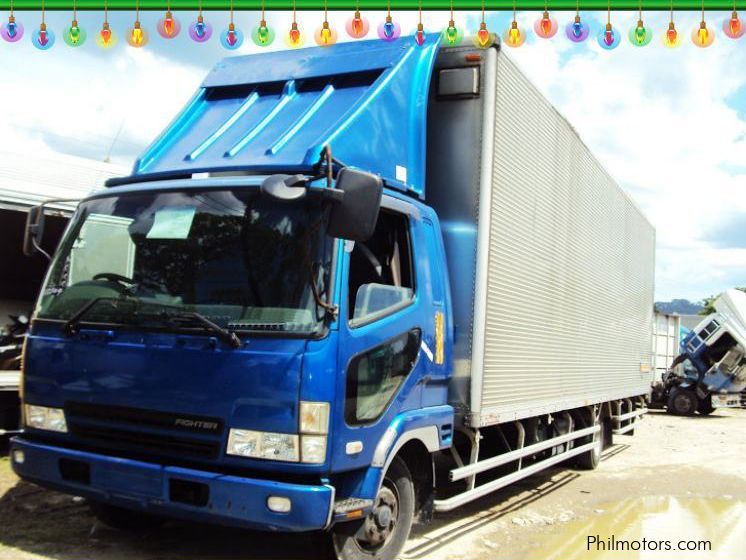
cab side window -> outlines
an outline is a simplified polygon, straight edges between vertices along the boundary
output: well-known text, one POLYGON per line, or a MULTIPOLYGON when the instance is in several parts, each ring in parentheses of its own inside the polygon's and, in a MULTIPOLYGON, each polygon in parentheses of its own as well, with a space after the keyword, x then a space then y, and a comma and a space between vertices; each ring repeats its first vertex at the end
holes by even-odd
POLYGON ((420 329, 414 329, 353 358, 348 369, 345 408, 345 420, 350 425, 365 425, 376 421, 388 407, 396 393, 413 369, 420 349, 421 333, 420 329))
POLYGON ((349 319, 351 326, 359 326, 386 315, 409 304, 414 298, 415 289, 412 258, 411 238, 409 230, 409 220, 405 215, 382 209, 373 236, 366 242, 356 242, 350 257, 348 301, 349 319))

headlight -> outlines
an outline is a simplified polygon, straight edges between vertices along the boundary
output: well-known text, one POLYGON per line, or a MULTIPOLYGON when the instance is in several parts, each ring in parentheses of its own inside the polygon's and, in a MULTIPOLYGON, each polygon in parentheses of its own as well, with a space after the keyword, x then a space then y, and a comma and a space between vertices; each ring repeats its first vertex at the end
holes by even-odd
POLYGON ((255 458, 295 462, 299 461, 299 439, 297 435, 230 429, 226 454, 255 458))
POLYGON ((303 463, 311 463, 320 464, 325 462, 326 455, 327 436, 310 435, 301 435, 301 458, 303 463))
POLYGON ((24 404, 24 409, 26 426, 33 428, 65 433, 68 432, 63 409, 24 404))
POLYGON ((301 401, 300 406, 300 433, 305 434, 326 435, 328 431, 330 405, 326 402, 311 402, 301 401))

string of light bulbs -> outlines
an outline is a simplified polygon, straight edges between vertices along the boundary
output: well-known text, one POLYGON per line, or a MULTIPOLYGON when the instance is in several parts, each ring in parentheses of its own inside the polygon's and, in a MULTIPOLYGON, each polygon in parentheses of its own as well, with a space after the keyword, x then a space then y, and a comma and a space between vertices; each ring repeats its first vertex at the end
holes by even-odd
MULTIPOLYGON (((606 2, 606 24, 598 31, 597 40, 601 48, 608 50, 617 49, 623 36, 612 24, 612 1, 606 2)), ((534 35, 540 39, 551 39, 557 34, 558 26, 556 19, 550 15, 550 0, 544 0, 541 15, 533 22, 534 35)), ((72 5, 72 21, 63 31, 63 42, 74 49, 86 45, 86 30, 79 24, 77 16, 77 0, 70 0, 72 5)), ((636 47, 647 46, 652 40, 653 32, 643 21, 643 0, 637 0, 638 19, 627 35, 630 44, 636 47)), ((31 41, 39 50, 49 50, 55 43, 55 34, 46 24, 46 0, 40 0, 41 24, 31 35, 31 41)), ((265 0, 261 0, 259 22, 250 31, 255 46, 266 47, 273 44, 276 35, 266 21, 265 0)), ((590 33, 590 27, 581 17, 579 0, 575 0, 575 17, 565 25, 565 37, 575 43, 585 42, 590 33)), ((166 9, 156 26, 159 36, 168 40, 178 37, 182 26, 171 10, 171 0, 163 0, 166 9)), ((345 29, 350 38, 361 39, 368 35, 370 24, 360 9, 361 0, 354 0, 354 13, 346 22, 345 29)), ((24 27, 16 18, 14 0, 9 0, 9 17, 0 27, 0 38, 9 43, 18 42, 24 35, 24 27)), ((315 44, 324 47, 336 44, 338 37, 337 32, 328 17, 329 7, 328 0, 323 0, 323 19, 321 25, 314 34, 315 44)), ((228 25, 220 35, 220 42, 227 50, 237 50, 243 43, 243 34, 234 21, 234 0, 230 0, 230 16, 228 25)), ((141 0, 134 0, 135 21, 126 34, 127 43, 134 48, 141 48, 148 43, 148 33, 140 21, 141 0)), ((201 44, 210 41, 213 29, 203 16, 203 0, 199 0, 197 17, 189 27, 189 38, 201 44)), ((528 37, 517 21, 517 0, 512 0, 513 17, 503 36, 503 45, 513 48, 523 45, 528 37)), ((692 43, 701 48, 710 46, 715 40, 715 32, 706 24, 705 1, 700 2, 701 20, 691 33, 692 43)), ((440 35, 441 44, 448 46, 461 44, 464 31, 456 25, 454 0, 449 0, 449 20, 440 35)), ((386 1, 386 17, 377 27, 379 39, 393 41, 401 37, 401 27, 394 19, 391 9, 391 0, 386 1)), ((94 38, 100 48, 110 48, 117 43, 117 36, 110 26, 108 18, 109 0, 103 0, 104 24, 94 38)), ((487 48, 495 42, 494 35, 487 29, 485 0, 481 0, 481 17, 479 25, 472 38, 473 44, 480 48, 487 48)), ((722 22, 723 34, 732 39, 738 39, 746 33, 737 11, 737 0, 733 0, 731 15, 722 22)), ((674 0, 668 2, 669 20, 667 28, 662 37, 664 46, 671 48, 681 45, 680 36, 674 22, 674 0)), ((292 25, 285 38, 286 45, 297 49, 305 43, 297 21, 297 0, 292 0, 292 25)), ((423 0, 418 0, 418 22, 413 34, 413 41, 420 47, 428 40, 424 29, 423 0)))

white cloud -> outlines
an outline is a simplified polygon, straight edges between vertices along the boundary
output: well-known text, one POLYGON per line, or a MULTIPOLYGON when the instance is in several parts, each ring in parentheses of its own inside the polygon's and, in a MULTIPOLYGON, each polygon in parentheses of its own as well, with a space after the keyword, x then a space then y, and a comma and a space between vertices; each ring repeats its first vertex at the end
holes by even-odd
MULTIPOLYGON (((571 12, 556 13, 561 29, 551 41, 537 39, 530 30, 537 13, 519 13, 519 23, 529 31, 527 45, 509 52, 527 74, 568 119, 611 174, 636 198, 658 231, 657 297, 686 297, 696 299, 737 284, 746 284, 746 249, 728 248, 711 238, 719 225, 746 214, 746 169, 743 158, 746 147, 746 123, 727 102, 735 96, 746 106, 746 83, 744 43, 728 40, 719 30, 724 13, 707 17, 719 36, 710 49, 696 49, 688 37, 698 20, 696 13, 676 15, 683 46, 673 51, 662 47, 661 36, 667 26, 666 14, 647 13, 644 20, 657 33, 651 45, 638 49, 630 45, 625 35, 638 17, 633 13, 613 13, 612 22, 624 36, 620 47, 611 52, 602 51, 595 39, 605 13, 583 13, 595 30, 585 44, 575 45, 564 39, 564 25, 573 18, 571 12)), ((0 123, 0 144, 26 150, 56 150, 101 159, 106 156, 121 126, 119 138, 113 145, 113 160, 127 165, 157 135, 194 92, 209 68, 226 54, 214 37, 210 44, 196 46, 185 34, 167 43, 153 32, 158 13, 142 14, 143 25, 152 31, 150 44, 140 51, 126 47, 122 34, 131 22, 132 14, 112 13, 112 26, 120 35, 120 44, 110 52, 100 52, 91 41, 102 15, 84 11, 79 18, 89 31, 89 44, 72 50, 61 42, 48 52, 37 52, 25 38, 20 44, 4 45, 4 117, 0 123)), ((234 54, 245 54, 261 50, 250 42, 249 33, 259 14, 240 11, 235 19, 246 35, 245 44, 234 54)), ((271 50, 284 48, 282 37, 291 24, 290 12, 268 12, 267 19, 279 36, 271 50)), ((323 16, 316 12, 298 12, 299 23, 309 46, 323 16)), ((425 28, 434 32, 448 24, 448 12, 425 13, 425 28)), ((491 30, 501 32, 508 26, 510 13, 491 13, 487 21, 491 30)), ((480 13, 456 13, 456 23, 468 30, 477 29, 480 13)), ((417 12, 393 13, 405 33, 416 28, 417 12)), ((343 27, 351 12, 330 12, 330 21, 345 41, 343 27)), ((218 34, 228 21, 226 13, 205 13, 218 34)), ((70 14, 49 13, 50 27, 60 31, 70 14)), ((371 39, 386 13, 370 11, 371 39)), ((39 14, 23 13, 24 23, 29 34, 39 14)), ((185 28, 194 15, 180 12, 178 16, 185 28)))

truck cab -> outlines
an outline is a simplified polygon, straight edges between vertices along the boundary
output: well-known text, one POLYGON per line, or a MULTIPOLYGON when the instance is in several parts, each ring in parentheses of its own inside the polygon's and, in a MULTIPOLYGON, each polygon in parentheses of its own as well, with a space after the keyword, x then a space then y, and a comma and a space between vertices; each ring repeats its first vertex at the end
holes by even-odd
POLYGON ((285 53, 225 60, 210 74, 193 101, 138 161, 132 174, 82 201, 57 251, 39 299, 25 353, 23 394, 25 435, 14 442, 14 468, 20 476, 87 497, 110 523, 116 514, 199 518, 247 527, 292 531, 329 529, 338 521, 376 518, 358 540, 365 551, 385 549, 394 528, 393 513, 431 501, 433 482, 430 454, 450 445, 454 410, 447 402, 452 329, 444 250, 437 214, 421 201, 424 162, 417 159, 422 145, 402 143, 406 136, 424 135, 424 112, 411 98, 428 96, 426 76, 408 84, 407 76, 429 73, 438 45, 419 50, 400 43, 372 45, 364 62, 350 56, 353 44, 319 52, 313 63, 300 67, 306 55, 285 53), (426 482, 406 504, 399 503, 395 482, 382 503, 378 494, 390 465, 398 455, 397 469, 426 482), (400 123, 385 130, 364 113, 384 110, 380 97, 400 123))

